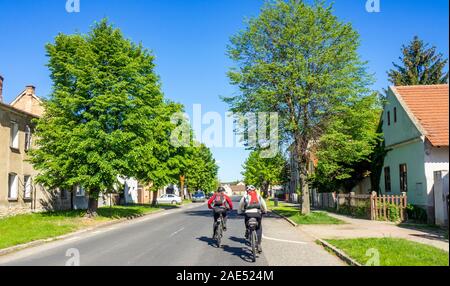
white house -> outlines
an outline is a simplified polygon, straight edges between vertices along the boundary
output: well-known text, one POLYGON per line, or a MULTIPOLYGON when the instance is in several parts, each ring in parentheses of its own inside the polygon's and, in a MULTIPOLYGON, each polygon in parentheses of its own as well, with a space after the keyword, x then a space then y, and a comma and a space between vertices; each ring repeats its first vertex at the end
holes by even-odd
POLYGON ((126 178, 118 177, 118 181, 124 186, 124 195, 125 203, 128 204, 137 204, 138 202, 138 181, 132 178, 126 178))
POLYGON ((449 150, 449 85, 432 85, 430 86, 406 86, 390 87, 387 97, 387 101, 383 111, 382 126, 387 154, 385 158, 380 183, 380 188, 383 194, 399 194, 406 192, 408 199, 408 203, 419 206, 427 211, 429 223, 448 224, 448 216, 447 200, 448 192, 449 150))

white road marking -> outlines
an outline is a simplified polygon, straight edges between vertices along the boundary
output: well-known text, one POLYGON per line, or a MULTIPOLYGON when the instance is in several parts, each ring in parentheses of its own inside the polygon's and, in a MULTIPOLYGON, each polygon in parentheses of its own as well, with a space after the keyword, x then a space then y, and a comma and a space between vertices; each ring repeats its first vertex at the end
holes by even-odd
POLYGON ((275 238, 267 237, 263 235, 263 239, 275 241, 288 243, 301 244, 307 244, 307 243, 299 241, 286 240, 280 239, 275 238))
POLYGON ((170 235, 169 237, 172 237, 177 234, 184 230, 185 228, 184 227, 175 232, 170 235))

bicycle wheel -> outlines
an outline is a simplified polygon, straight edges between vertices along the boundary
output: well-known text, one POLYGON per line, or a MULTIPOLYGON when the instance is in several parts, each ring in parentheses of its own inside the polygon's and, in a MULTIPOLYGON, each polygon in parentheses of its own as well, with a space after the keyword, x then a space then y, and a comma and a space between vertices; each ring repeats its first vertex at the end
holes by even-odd
POLYGON ((255 230, 252 230, 251 235, 251 239, 252 255, 252 261, 255 262, 256 262, 257 248, 257 235, 255 230))
POLYGON ((217 247, 219 248, 221 247, 221 243, 223 228, 222 223, 223 225, 222 221, 220 221, 217 226, 216 235, 216 239, 217 247))

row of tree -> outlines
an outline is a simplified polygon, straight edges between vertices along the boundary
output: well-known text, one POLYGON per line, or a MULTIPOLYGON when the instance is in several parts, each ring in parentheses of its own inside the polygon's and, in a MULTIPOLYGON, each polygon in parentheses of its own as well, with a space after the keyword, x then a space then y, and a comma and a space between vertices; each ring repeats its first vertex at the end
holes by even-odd
MULTIPOLYGON (((234 112, 278 112, 280 119, 280 151, 285 146, 290 146, 300 179, 300 188, 298 192, 302 194, 302 213, 307 215, 310 211, 308 183, 313 183, 325 192, 343 188, 347 189, 363 176, 363 172, 377 168, 382 164, 384 150, 379 125, 384 98, 369 88, 374 79, 367 71, 367 64, 360 59, 358 52, 360 41, 358 33, 347 23, 340 22, 332 12, 332 5, 326 5, 324 1, 317 1, 311 6, 301 0, 267 1, 258 18, 249 19, 247 27, 232 38, 228 51, 236 65, 229 73, 230 81, 241 90, 238 95, 224 99, 234 112), (308 176, 309 152, 313 149, 318 160, 317 168, 313 176, 308 176)), ((388 73, 390 82, 396 85, 448 83, 448 73, 442 72, 448 62, 433 48, 428 48, 417 36, 410 45, 403 47, 402 65, 394 64, 395 68, 388 73)), ((261 158, 257 147, 244 164, 246 182, 265 188, 269 184, 286 180, 285 174, 282 170, 286 163, 281 154, 271 159, 261 158)))
POLYGON ((70 189, 80 184, 89 194, 89 214, 96 214, 99 193, 114 189, 118 182, 118 176, 133 178, 151 186, 154 192, 167 184, 180 181, 182 191, 186 182, 191 191, 201 189, 210 191, 217 183, 217 165, 209 149, 203 145, 195 146, 191 137, 191 147, 176 147, 170 140, 172 132, 178 123, 171 121, 172 114, 183 111, 183 106, 166 99, 162 93, 159 79, 155 72, 154 56, 140 44, 135 44, 125 38, 121 32, 103 20, 94 26, 88 34, 58 35, 53 43, 47 45, 48 65, 53 83, 52 95, 44 101, 45 113, 36 126, 37 148, 31 152, 31 162, 40 173, 36 181, 51 189, 59 188, 70 189))

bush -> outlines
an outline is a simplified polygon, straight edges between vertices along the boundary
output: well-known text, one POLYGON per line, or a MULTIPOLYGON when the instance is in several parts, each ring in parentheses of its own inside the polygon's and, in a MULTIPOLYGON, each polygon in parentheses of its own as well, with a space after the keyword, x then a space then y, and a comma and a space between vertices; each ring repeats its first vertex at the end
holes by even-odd
POLYGON ((344 215, 346 215, 358 218, 370 218, 370 205, 368 204, 363 204, 365 205, 351 206, 345 205, 339 206, 337 213, 344 215))
POLYGON ((393 204, 388 204, 387 206, 388 216, 388 220, 392 222, 398 222, 400 219, 400 209, 397 205, 393 204))
POLYGON ((425 223, 428 221, 427 214, 426 210, 416 205, 408 204, 407 208, 406 208, 408 220, 411 220, 419 222, 425 223))

